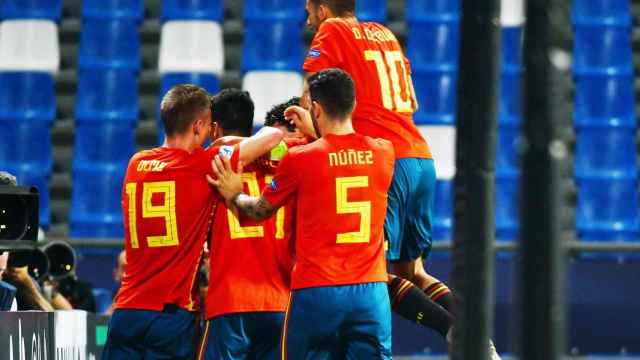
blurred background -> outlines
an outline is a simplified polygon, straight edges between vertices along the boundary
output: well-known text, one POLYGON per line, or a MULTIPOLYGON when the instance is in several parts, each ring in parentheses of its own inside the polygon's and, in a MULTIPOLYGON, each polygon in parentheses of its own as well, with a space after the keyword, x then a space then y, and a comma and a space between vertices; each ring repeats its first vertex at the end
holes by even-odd
MULTIPOLYGON (((108 310, 118 278, 117 258, 122 246, 121 184, 129 157, 136 151, 157 146, 164 138, 157 111, 161 96, 176 83, 196 83, 213 93, 232 86, 248 90, 256 104, 255 127, 260 127, 267 108, 302 92, 301 65, 313 33, 305 29, 304 0, 0 0, 0 169, 14 174, 21 185, 35 185, 40 191, 40 225, 43 237, 72 242, 77 250, 77 277, 92 285, 98 313, 108 310)), ((563 235, 567 240, 640 242, 638 202, 638 138, 636 118, 636 68, 640 47, 640 0, 576 0, 555 2, 553 18, 555 48, 550 55, 559 75, 555 80, 562 96, 562 138, 572 153, 563 170, 563 235)), ((414 118, 435 153, 438 178, 434 220, 434 238, 438 249, 427 263, 431 273, 449 281, 453 183, 455 172, 455 125, 460 13, 460 0, 357 0, 359 19, 385 23, 399 38, 410 61, 420 109, 414 118)), ((567 307, 570 352, 574 355, 640 353, 640 255, 615 252, 573 254, 569 260, 567 307)), ((519 140, 522 121, 522 80, 523 0, 502 0, 500 78, 496 167, 496 238, 503 242, 518 242, 519 140)), ((500 352, 512 352, 515 335, 514 298, 518 255, 501 251, 496 258, 495 342, 500 352)), ((394 319, 394 352, 402 355, 444 353, 447 349, 438 337, 399 319, 394 319)))

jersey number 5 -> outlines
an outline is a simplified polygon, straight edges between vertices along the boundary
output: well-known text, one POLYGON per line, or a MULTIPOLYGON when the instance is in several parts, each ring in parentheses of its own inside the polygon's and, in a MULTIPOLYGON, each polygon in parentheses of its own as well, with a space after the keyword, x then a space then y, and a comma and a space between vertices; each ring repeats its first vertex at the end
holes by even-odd
MULTIPOLYGON (((157 236, 146 236, 148 247, 158 247, 177 246, 179 242, 176 220, 176 196, 175 181, 163 181, 159 182, 146 182, 142 184, 143 189, 142 202, 142 218, 165 218, 166 234, 157 236), (153 194, 164 194, 164 202, 160 205, 153 205, 152 200, 153 194)), ((137 232, 137 210, 136 203, 137 183, 127 183, 125 189, 128 196, 128 221, 130 237, 130 244, 132 248, 139 248, 139 242, 137 232)))
POLYGON ((344 177, 336 178, 336 196, 337 214, 360 214, 360 221, 359 230, 354 232, 341 233, 337 234, 336 243, 341 244, 367 243, 370 242, 371 210, 371 201, 363 201, 353 202, 348 201, 348 191, 352 188, 363 188, 368 187, 368 182, 369 178, 366 176, 359 176, 357 177, 344 177))
POLYGON ((399 51, 388 51, 368 50, 364 52, 365 60, 375 62, 380 83, 383 105, 386 109, 402 113, 406 112, 411 113, 414 111, 410 80, 410 76, 407 72, 402 53, 399 51), (405 96, 403 97, 402 81, 405 84, 404 88, 405 96))

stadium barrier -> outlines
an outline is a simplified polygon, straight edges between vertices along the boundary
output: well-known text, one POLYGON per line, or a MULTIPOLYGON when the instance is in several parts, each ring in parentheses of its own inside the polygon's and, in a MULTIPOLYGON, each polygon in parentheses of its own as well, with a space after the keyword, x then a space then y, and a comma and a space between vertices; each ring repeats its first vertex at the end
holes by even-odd
POLYGON ((0 360, 92 360, 99 359, 106 340, 108 317, 76 310, 70 311, 42 312, 37 311, 19 312, 0 312, 0 360))
MULTIPOLYGON (((573 240, 563 242, 564 249, 570 253, 597 252, 636 253, 640 253, 640 243, 617 241, 590 241, 588 242, 573 240)), ((98 239, 86 238, 75 238, 74 240, 52 239, 53 242, 58 240, 67 241, 73 248, 108 248, 119 249, 123 248, 124 242, 120 239, 112 239, 102 238, 98 239)), ((493 246, 495 251, 502 252, 515 252, 519 249, 518 243, 511 241, 496 241, 493 246)), ((439 241, 437 240, 433 242, 432 252, 448 252, 452 250, 452 243, 448 241, 439 241)))

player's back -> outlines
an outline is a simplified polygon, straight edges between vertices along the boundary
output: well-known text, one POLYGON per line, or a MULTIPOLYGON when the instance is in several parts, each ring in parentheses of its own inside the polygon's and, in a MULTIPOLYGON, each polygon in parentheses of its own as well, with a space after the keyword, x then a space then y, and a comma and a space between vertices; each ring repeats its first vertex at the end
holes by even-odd
MULTIPOLYGON (((393 173, 394 153, 392 145, 387 140, 375 139, 358 134, 340 135, 329 134, 311 144, 290 150, 289 162, 297 164, 299 173, 296 208, 296 264, 292 276, 292 289, 312 287, 343 285, 383 281, 387 280, 382 229, 387 205, 387 191, 393 173)), ((272 185, 272 191, 277 191, 278 183, 272 185)), ((285 167, 285 159, 281 165, 285 167)))
POLYGON ((213 190, 206 181, 205 174, 210 173, 210 152, 199 148, 191 154, 181 149, 156 148, 135 154, 129 163, 122 191, 122 202, 125 230, 126 263, 121 287, 115 301, 115 308, 160 310, 169 304, 193 311, 194 303, 193 293, 196 275, 216 201, 213 190))
MULTIPOLYGON (((210 275, 206 306, 206 319, 230 313, 257 312, 285 312, 290 290, 290 279, 293 262, 291 255, 293 220, 292 204, 288 204, 280 208, 274 216, 264 221, 256 221, 238 213, 236 209, 228 209, 224 203, 220 203, 216 210, 210 249, 210 275)), ((245 167, 243 173, 244 191, 253 196, 258 196, 265 185, 271 182, 275 169, 271 164, 262 164, 254 163, 245 167)))
POLYGON ((417 103, 412 90, 410 65, 403 52, 400 44, 392 32, 381 24, 370 22, 360 22, 342 18, 331 18, 321 24, 305 60, 304 67, 305 72, 315 72, 336 66, 350 74, 356 86, 356 107, 352 116, 354 129, 358 132, 368 136, 390 140, 394 145, 397 158, 411 157, 431 158, 430 150, 420 132, 413 122, 413 114, 417 108, 417 103))

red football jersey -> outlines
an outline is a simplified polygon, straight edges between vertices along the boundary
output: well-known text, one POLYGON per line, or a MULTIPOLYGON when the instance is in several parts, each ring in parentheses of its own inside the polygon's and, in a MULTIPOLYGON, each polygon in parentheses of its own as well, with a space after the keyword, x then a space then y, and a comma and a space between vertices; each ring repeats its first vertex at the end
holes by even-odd
POLYGON ((296 261, 292 276, 292 289, 311 287, 344 285, 372 282, 387 282, 387 275, 384 255, 383 227, 387 205, 387 191, 392 178, 394 163, 394 153, 392 145, 386 140, 372 138, 358 134, 340 135, 330 134, 310 144, 291 149, 282 160, 270 185, 266 187, 263 195, 273 206, 277 207, 295 198, 295 253, 296 261))
POLYGON ((431 158, 430 149, 413 121, 413 114, 417 108, 417 102, 411 91, 410 81, 411 71, 409 62, 404 55, 401 46, 392 32, 382 25, 375 23, 361 23, 340 18, 332 18, 321 24, 313 40, 303 66, 304 71, 311 73, 330 68, 339 68, 350 74, 355 84, 356 92, 356 107, 352 117, 355 130, 367 136, 388 139, 394 144, 396 158, 416 157, 421 158, 431 158))
MULTIPOLYGON (((287 306, 290 289, 290 280, 293 264, 291 246, 293 219, 292 205, 282 206, 273 217, 263 222, 250 219, 234 210, 229 210, 222 201, 216 209, 210 248, 210 264, 209 287, 206 300, 206 319, 231 313, 273 311, 284 312, 287 306)), ((258 197, 262 188, 271 181, 275 168, 262 165, 252 164, 245 167, 242 177, 245 185, 244 189, 245 193, 258 197)))
POLYGON ((206 181, 205 174, 211 174, 211 158, 218 153, 218 147, 205 150, 199 148, 190 154, 184 150, 162 147, 136 153, 129 163, 122 190, 122 203, 125 231, 126 262, 121 286, 115 301, 115 308, 143 309, 161 311, 166 304, 174 304, 183 309, 194 310, 197 300, 194 296, 196 278, 205 240, 208 234, 218 197, 217 193, 206 181))

